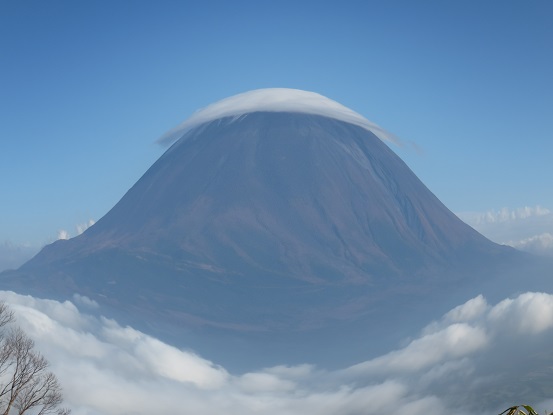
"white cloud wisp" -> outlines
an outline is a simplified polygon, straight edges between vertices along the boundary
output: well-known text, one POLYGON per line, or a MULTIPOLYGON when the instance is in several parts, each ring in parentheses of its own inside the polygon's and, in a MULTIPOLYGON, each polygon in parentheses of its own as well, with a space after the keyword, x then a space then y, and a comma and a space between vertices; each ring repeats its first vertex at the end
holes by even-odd
MULTIPOLYGON (((93 219, 90 219, 86 222, 75 225, 76 236, 80 235, 83 233, 89 228, 95 224, 95 222, 93 219)), ((73 236, 66 230, 62 229, 58 231, 58 232, 56 240, 67 240, 72 238, 73 236)))

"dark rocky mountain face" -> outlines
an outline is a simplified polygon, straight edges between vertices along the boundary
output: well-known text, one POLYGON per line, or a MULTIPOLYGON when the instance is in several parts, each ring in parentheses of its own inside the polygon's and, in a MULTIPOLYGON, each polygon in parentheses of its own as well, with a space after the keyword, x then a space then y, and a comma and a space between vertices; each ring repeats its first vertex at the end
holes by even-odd
POLYGON ((473 284, 482 276, 474 271, 486 264, 508 264, 516 251, 490 242, 452 214, 381 140, 364 128, 324 116, 279 112, 256 112, 237 117, 228 117, 206 123, 186 133, 144 175, 110 212, 80 236, 50 245, 17 271, 3 274, 3 286, 43 295, 70 296, 77 291, 131 318, 161 330, 189 332, 214 331, 290 335, 326 328, 331 331, 359 322, 378 321, 392 308, 405 311, 400 319, 408 321, 413 304, 426 304, 430 295, 473 284))

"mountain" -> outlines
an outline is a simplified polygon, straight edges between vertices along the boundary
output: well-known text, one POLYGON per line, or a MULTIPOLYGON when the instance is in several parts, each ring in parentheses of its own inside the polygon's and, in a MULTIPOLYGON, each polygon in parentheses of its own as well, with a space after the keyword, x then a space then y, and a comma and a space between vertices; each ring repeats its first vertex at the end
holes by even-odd
MULTIPOLYGON (((492 243, 460 220, 438 200, 384 141, 394 140, 383 130, 345 107, 319 95, 301 90, 260 90, 224 100, 200 112, 165 137, 164 141, 177 140, 105 216, 80 236, 50 244, 18 270, 2 274, 2 288, 65 299, 76 293, 87 296, 128 321, 176 338, 184 337, 191 342, 210 334, 242 347, 245 336, 258 339, 276 355, 308 339, 330 345, 347 330, 351 334, 338 341, 347 343, 371 328, 395 333, 393 325, 378 326, 378 321, 411 323, 414 314, 432 309, 447 292, 452 298, 481 283, 484 268, 507 267, 520 256, 515 250, 492 243)), ((310 342, 303 353, 314 353, 310 342)))

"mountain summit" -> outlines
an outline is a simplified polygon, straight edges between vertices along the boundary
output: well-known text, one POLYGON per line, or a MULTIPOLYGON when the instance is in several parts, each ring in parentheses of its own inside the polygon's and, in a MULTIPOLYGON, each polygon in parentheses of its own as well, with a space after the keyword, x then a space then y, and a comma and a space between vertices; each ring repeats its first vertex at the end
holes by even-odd
POLYGON ((105 216, 80 236, 49 245, 16 272, 4 276, 4 281, 19 290, 62 295, 81 294, 154 325, 162 323, 185 330, 203 329, 255 333, 298 333, 367 319, 385 304, 426 297, 436 285, 443 288, 475 277, 465 277, 483 262, 501 261, 513 253, 512 249, 494 244, 463 223, 434 196, 384 141, 394 141, 391 135, 353 111, 318 94, 296 90, 270 89, 254 91, 226 99, 201 110, 160 140, 165 143, 174 143, 105 216))
POLYGON ((395 141, 396 138, 359 114, 337 102, 316 93, 302 90, 283 88, 269 88, 251 91, 226 98, 197 111, 180 125, 168 132, 158 140, 162 144, 169 144, 179 139, 187 131, 198 125, 221 118, 232 116, 236 117, 255 112, 290 112, 325 116, 360 126, 370 131, 383 140, 395 141))

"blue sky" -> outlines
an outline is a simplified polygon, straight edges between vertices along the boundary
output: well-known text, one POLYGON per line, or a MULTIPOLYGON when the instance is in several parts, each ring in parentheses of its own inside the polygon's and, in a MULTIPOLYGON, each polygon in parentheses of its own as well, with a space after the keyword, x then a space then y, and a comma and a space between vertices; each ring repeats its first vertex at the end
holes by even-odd
POLYGON ((454 212, 478 212, 538 205, 553 211, 552 179, 553 129, 553 3, 549 1, 520 2, 440 1, 267 2, 105 1, 7 1, 0 2, 0 177, 0 244, 39 246, 55 239, 60 228, 76 235, 75 226, 102 217, 164 151, 154 141, 200 108, 225 97, 256 88, 285 87, 314 91, 346 105, 400 137, 408 146, 393 148, 436 195, 454 212))

